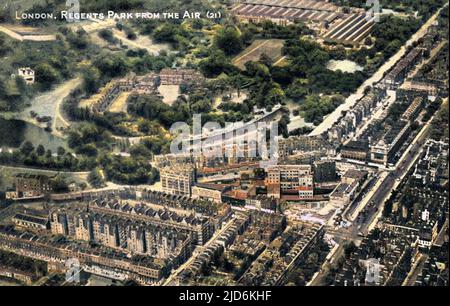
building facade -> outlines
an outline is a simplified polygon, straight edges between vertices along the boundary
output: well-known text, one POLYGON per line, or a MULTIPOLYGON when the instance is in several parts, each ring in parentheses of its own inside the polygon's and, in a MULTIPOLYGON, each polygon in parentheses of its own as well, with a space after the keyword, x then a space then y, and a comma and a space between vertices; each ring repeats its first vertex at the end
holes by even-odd
POLYGON ((185 195, 192 196, 192 187, 195 180, 195 173, 194 169, 190 166, 180 166, 178 167, 165 167, 160 170, 160 178, 162 186, 163 191, 169 194, 181 195, 185 195))
POLYGON ((278 198, 277 194, 281 194, 283 192, 293 192, 298 193, 299 196, 305 198, 313 198, 313 178, 311 165, 276 165, 268 168, 265 183, 268 189, 268 195, 271 188, 270 195, 278 198))
POLYGON ((51 193, 52 189, 51 178, 43 175, 27 174, 19 174, 14 177, 14 187, 15 191, 7 192, 6 197, 8 199, 22 199, 40 197, 51 193))

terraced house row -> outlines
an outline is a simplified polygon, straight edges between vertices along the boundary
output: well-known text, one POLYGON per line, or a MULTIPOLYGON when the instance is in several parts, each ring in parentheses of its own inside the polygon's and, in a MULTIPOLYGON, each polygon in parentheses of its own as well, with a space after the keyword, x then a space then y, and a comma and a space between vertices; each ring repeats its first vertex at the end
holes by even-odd
POLYGON ((93 109, 99 112, 107 111, 112 104, 122 92, 135 92, 139 94, 159 94, 158 89, 159 85, 179 85, 190 82, 199 83, 203 81, 202 75, 198 72, 191 69, 173 68, 163 68, 159 74, 151 73, 141 76, 137 76, 136 74, 132 73, 123 78, 110 82, 101 92, 100 96, 92 105, 93 109))
POLYGON ((114 247, 124 249, 134 253, 150 254, 159 257, 169 256, 179 248, 188 237, 192 243, 202 245, 212 236, 213 228, 208 218, 189 215, 181 215, 167 209, 154 209, 142 204, 132 206, 126 203, 122 204, 116 200, 104 201, 93 201, 84 209, 57 209, 50 213, 50 222, 52 233, 70 236, 78 240, 92 241, 104 244, 109 247, 114 247))
POLYGON ((98 274, 119 280, 132 279, 142 284, 158 284, 163 277, 167 276, 170 271, 172 264, 169 260, 160 259, 156 259, 149 256, 129 256, 124 252, 110 248, 100 246, 93 248, 89 243, 49 237, 49 236, 36 235, 30 232, 24 232, 2 227, 0 230, 0 249, 15 253, 16 254, 47 262, 49 271, 64 272, 67 268, 65 263, 69 260, 78 260, 83 270, 96 270, 98 274))

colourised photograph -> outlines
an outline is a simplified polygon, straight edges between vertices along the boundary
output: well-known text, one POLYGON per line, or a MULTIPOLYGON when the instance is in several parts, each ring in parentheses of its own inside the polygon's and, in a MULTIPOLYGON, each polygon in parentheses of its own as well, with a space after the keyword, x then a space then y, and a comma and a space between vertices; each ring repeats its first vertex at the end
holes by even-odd
POLYGON ((411 286, 440 287, 449 285, 449 5, 445 0, 0 0, 0 286, 107 287, 173 287, 173 299, 206 303, 277 300, 276 287, 392 287, 411 286))

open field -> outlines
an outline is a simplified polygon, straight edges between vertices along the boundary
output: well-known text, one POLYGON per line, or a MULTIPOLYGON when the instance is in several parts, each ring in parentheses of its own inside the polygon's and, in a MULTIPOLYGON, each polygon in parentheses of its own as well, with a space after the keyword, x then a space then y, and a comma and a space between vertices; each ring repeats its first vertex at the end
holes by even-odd
POLYGON ((68 95, 69 95, 71 90, 79 84, 79 80, 73 79, 60 84, 59 84, 52 89, 39 95, 38 95, 31 100, 30 106, 26 108, 22 111, 22 115, 27 116, 29 115, 30 111, 34 111, 40 116, 46 116, 55 117, 55 111, 56 101, 64 99, 68 95))
POLYGON ((242 69, 244 69, 247 62, 252 61, 258 61, 263 53, 265 54, 275 62, 276 62, 282 58, 281 52, 283 45, 284 41, 280 39, 260 39, 256 40, 248 47, 237 56, 233 59, 233 64, 242 69))
POLYGON ((159 54, 159 52, 164 50, 169 52, 170 48, 168 44, 159 44, 152 41, 148 36, 144 36, 136 33, 137 37, 134 41, 127 38, 125 32, 114 28, 113 31, 114 36, 121 40, 123 44, 127 46, 132 49, 145 49, 151 54, 159 54))
MULTIPOLYGON (((124 32, 116 29, 111 29, 114 35, 114 37, 121 41, 123 45, 128 47, 130 49, 145 49, 151 54, 157 55, 161 50, 169 51, 170 49, 169 45, 165 44, 161 44, 155 43, 148 37, 137 34, 137 38, 135 40, 131 40, 126 37, 124 32)), ((94 32, 89 32, 89 36, 92 42, 96 44, 101 47, 105 48, 112 45, 103 39, 98 35, 99 31, 92 31, 94 32)))
MULTIPOLYGON (((226 94, 231 96, 230 100, 226 102, 235 103, 243 103, 244 100, 247 99, 248 96, 246 92, 241 92, 239 96, 238 95, 236 91, 229 93, 226 94)), ((219 107, 223 102, 223 95, 216 96, 213 102, 213 109, 218 113, 223 113, 222 110, 219 109, 219 107)))
MULTIPOLYGON (((161 50, 169 51, 170 48, 168 44, 162 44, 154 43, 150 37, 136 33, 136 40, 131 40, 126 37, 125 31, 121 31, 115 27, 116 21, 111 19, 104 20, 100 20, 84 21, 81 26, 89 35, 92 42, 102 47, 105 47, 109 45, 109 43, 97 35, 101 29, 110 29, 115 37, 122 42, 122 44, 126 46, 131 49, 145 49, 151 54, 158 54, 161 50)), ((74 30, 80 25, 74 25, 74 30)))
POLYGON ((121 92, 118 96, 113 102, 108 109, 109 112, 119 113, 120 112, 126 112, 127 110, 127 102, 126 104, 129 94, 130 96, 130 92, 121 92))
POLYGON ((343 72, 352 73, 363 70, 363 67, 360 66, 356 63, 352 61, 348 60, 330 60, 328 63, 327 68, 333 71, 335 71, 339 70, 343 72))
POLYGON ((28 40, 29 41, 51 41, 56 40, 56 36, 52 34, 47 33, 38 28, 22 26, 18 25, 2 24, 0 27, 0 32, 4 33, 10 37, 17 40, 22 41, 28 40))
POLYGON ((33 117, 32 119, 30 115, 30 110, 38 114, 38 116, 51 116, 53 124, 52 127, 54 133, 56 133, 58 128, 65 128, 70 125, 62 115, 60 110, 62 101, 70 94, 71 90, 81 84, 81 78, 77 77, 66 81, 58 85, 53 89, 38 96, 33 99, 30 106, 26 108, 19 114, 18 118, 35 124, 33 117))
POLYGON ((115 21, 112 19, 107 19, 103 20, 99 20, 83 21, 79 23, 74 23, 73 26, 78 27, 81 23, 81 27, 88 33, 90 33, 98 31, 102 29, 109 28, 111 28, 115 26, 115 21))
POLYGON ((282 56, 282 57, 275 61, 274 60, 273 66, 284 67, 288 66, 289 64, 289 62, 286 56, 282 56))

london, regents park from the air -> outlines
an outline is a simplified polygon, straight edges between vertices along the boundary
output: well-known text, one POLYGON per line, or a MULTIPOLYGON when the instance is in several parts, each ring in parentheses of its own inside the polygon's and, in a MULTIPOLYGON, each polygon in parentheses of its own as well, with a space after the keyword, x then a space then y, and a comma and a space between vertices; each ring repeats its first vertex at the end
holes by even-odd
POLYGON ((9 0, 0 2, 0 286, 166 286, 179 288, 173 299, 206 303, 279 300, 279 286, 400 286, 435 287, 448 286, 449 137, 448 106, 448 2, 444 0, 120 0, 9 0))

